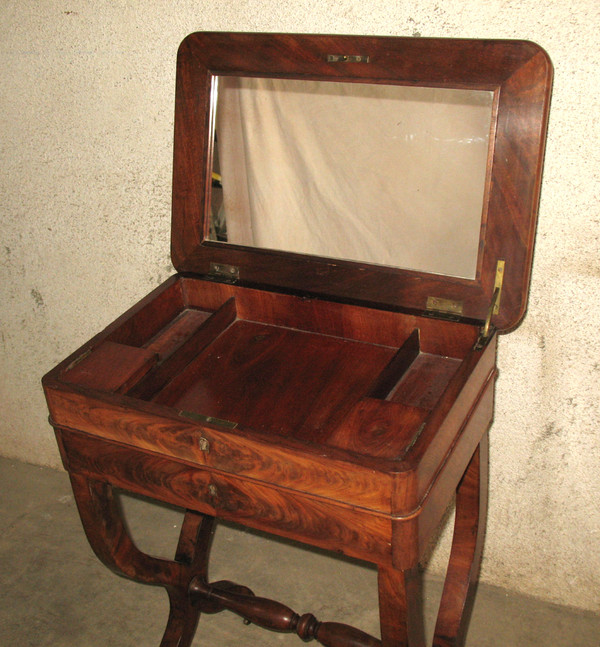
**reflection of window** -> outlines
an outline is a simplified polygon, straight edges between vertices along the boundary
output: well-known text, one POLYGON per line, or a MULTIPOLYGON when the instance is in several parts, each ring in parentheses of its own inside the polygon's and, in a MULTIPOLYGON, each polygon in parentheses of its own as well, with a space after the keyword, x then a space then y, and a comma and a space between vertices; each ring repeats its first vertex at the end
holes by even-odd
POLYGON ((475 278, 491 120, 492 92, 482 91, 291 80, 224 77, 220 79, 217 118, 217 152, 223 184, 223 203, 228 242, 402 267, 469 278, 475 278))

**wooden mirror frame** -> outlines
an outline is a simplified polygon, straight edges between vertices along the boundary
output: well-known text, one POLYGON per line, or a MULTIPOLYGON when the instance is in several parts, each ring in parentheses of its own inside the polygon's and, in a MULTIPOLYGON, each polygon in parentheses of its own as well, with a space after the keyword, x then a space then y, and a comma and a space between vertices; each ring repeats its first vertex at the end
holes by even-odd
POLYGON ((489 309, 496 284, 497 262, 505 261, 501 303, 492 323, 500 330, 515 328, 525 312, 537 214, 553 67, 545 51, 528 41, 475 40, 229 33, 193 33, 182 42, 178 53, 176 93, 172 236, 172 262, 179 272, 207 276, 215 265, 235 266, 240 284, 404 311, 425 312, 429 298, 461 302, 460 319, 483 322, 489 309), (217 76, 224 75, 314 79, 489 90, 494 92, 493 130, 487 174, 477 274, 474 280, 342 260, 237 246, 207 240, 215 105, 213 87, 217 76), (368 57, 368 62, 355 60, 351 57, 368 57))

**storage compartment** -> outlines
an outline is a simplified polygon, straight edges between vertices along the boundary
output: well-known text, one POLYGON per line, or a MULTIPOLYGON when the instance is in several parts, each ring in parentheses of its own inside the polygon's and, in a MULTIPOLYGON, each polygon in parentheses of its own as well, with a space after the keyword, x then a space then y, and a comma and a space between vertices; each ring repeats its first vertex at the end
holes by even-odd
POLYGON ((427 318, 416 318, 397 313, 387 313, 387 321, 371 309, 280 295, 269 295, 270 307, 265 307, 265 293, 184 278, 124 320, 101 343, 72 362, 63 373, 63 380, 102 391, 122 393, 131 398, 166 406, 191 419, 216 421, 221 425, 343 449, 366 455, 398 459, 415 439, 429 412, 433 409, 472 345, 473 333, 465 324, 456 327, 461 331, 444 355, 435 331, 439 324, 427 318), (277 323, 279 310, 287 312, 281 323, 277 323), (380 326, 373 326, 373 317, 378 318, 380 326))

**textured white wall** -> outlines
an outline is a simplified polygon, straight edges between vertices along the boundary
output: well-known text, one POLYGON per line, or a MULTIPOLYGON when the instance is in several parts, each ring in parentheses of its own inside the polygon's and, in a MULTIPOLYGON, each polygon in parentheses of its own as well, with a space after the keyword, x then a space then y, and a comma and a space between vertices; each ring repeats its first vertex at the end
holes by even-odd
MULTIPOLYGON (((186 0, 149 2, 60 0, 4 0, 0 7, 0 151, 0 255, 2 271, 0 285, 0 454, 46 465, 60 464, 39 383, 42 374, 172 272, 168 255, 175 57, 178 44, 189 31, 203 30, 291 31, 425 36, 526 38, 538 42, 549 51, 556 73, 529 312, 523 326, 500 342, 496 421, 491 432, 491 497, 488 539, 482 575, 484 580, 552 600, 599 610, 600 554, 599 386, 599 186, 600 6, 596 0, 571 2, 527 0, 422 0, 418 3, 383 0, 241 0, 225 3, 186 0)), ((441 556, 438 550, 432 564, 439 571, 441 556)))

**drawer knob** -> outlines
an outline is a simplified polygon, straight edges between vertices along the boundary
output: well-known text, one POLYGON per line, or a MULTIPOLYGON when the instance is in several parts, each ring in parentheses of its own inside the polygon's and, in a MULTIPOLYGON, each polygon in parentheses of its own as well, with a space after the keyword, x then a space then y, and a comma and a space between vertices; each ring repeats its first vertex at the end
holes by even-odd
POLYGON ((208 491, 210 496, 212 497, 216 497, 218 493, 216 486, 212 484, 211 483, 208 487, 208 491))
POLYGON ((210 447, 210 443, 209 443, 208 439, 204 438, 205 437, 200 437, 198 440, 198 445, 200 450, 204 452, 208 452, 210 447))

